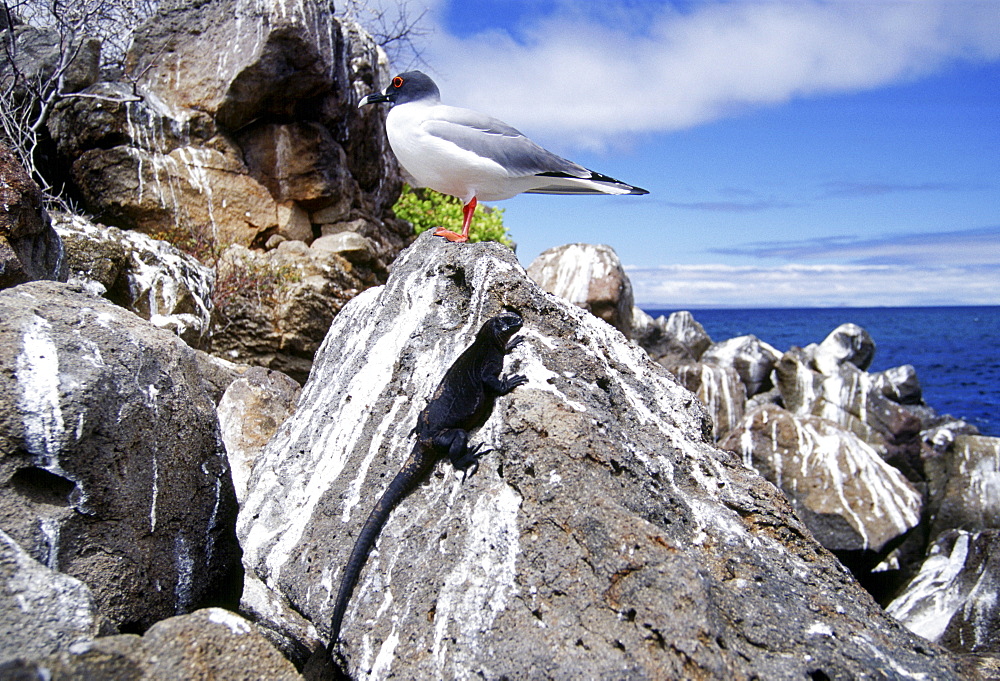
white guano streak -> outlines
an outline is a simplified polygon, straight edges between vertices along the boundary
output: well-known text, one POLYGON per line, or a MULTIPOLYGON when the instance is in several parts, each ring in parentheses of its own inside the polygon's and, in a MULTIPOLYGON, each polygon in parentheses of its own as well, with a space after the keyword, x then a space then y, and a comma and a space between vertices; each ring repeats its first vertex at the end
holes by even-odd
POLYGON ((505 609, 510 592, 515 588, 516 560, 520 547, 517 519, 522 499, 510 486, 502 485, 497 493, 489 496, 484 494, 477 500, 468 524, 468 532, 463 552, 448 575, 438 597, 435 620, 433 655, 438 677, 443 678, 453 677, 466 667, 459 661, 445 674, 445 666, 450 653, 453 658, 461 658, 465 645, 477 640, 483 631, 487 631, 498 614, 505 609), (445 646, 445 638, 455 640, 457 645, 445 646), (449 636, 449 629, 457 630, 449 636))
POLYGON ((64 475, 59 466, 57 459, 63 445, 65 430, 60 401, 59 376, 59 364, 56 346, 49 334, 52 324, 40 317, 34 315, 24 330, 22 341, 22 350, 15 361, 15 375, 22 392, 18 405, 22 417, 27 450, 42 461, 43 467, 64 475))

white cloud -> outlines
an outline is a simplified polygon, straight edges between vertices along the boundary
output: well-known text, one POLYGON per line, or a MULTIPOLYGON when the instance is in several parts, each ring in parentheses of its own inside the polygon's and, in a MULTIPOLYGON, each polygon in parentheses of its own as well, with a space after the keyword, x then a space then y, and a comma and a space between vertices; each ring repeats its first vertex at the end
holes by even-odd
POLYGON ((531 133, 560 134, 579 142, 606 144, 623 134, 680 129, 712 120, 742 108, 774 104, 817 93, 858 91, 930 73, 956 60, 990 60, 1000 58, 1000 3, 974 0, 899 0, 891 2, 710 2, 693 4, 685 13, 668 4, 652 8, 641 3, 631 9, 614 8, 615 21, 610 22, 602 3, 563 2, 559 11, 526 24, 515 34, 498 30, 459 39, 439 27, 430 38, 426 58, 447 102, 487 111, 531 133))
POLYGON ((709 265, 678 265, 649 268, 625 267, 633 285, 635 299, 640 306, 655 308, 703 307, 864 307, 930 305, 1000 305, 1000 291, 996 283, 1000 278, 1000 266, 967 267, 959 265, 928 267, 884 265, 814 265, 792 264, 776 267, 709 265))

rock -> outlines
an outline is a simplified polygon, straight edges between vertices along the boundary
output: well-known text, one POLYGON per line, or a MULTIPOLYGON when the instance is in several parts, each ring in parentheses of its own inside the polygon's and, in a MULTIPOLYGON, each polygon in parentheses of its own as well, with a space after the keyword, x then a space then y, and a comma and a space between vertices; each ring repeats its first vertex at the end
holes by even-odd
POLYGON ((238 502, 242 503, 247 493, 247 485, 254 465, 264 447, 280 426, 294 411, 301 388, 299 384, 282 373, 252 366, 244 375, 229 386, 218 405, 218 414, 222 437, 226 450, 238 502))
POLYGON ((100 638, 87 645, 76 646, 71 651, 40 658, 29 657, 0 666, 0 679, 89 679, 101 681, 154 681, 162 679, 265 679, 277 681, 293 681, 302 679, 293 666, 247 621, 234 613, 217 608, 209 608, 186 615, 168 618, 155 624, 142 636, 128 635, 100 638))
POLYGON ((875 344, 868 332, 859 326, 851 323, 845 323, 836 328, 818 345, 813 356, 814 367, 821 373, 827 375, 836 374, 840 366, 848 362, 863 371, 870 366, 875 352, 875 344))
POLYGON ((7 146, 0 140, 0 289, 8 288, 27 281, 40 280, 55 280, 66 281, 68 274, 63 246, 58 234, 53 230, 49 217, 43 206, 43 197, 40 189, 7 146))
POLYGON ((633 308, 633 329, 632 336, 649 354, 655 360, 666 366, 684 363, 695 362, 711 344, 711 339, 700 324, 694 319, 690 312, 684 311, 673 312, 668 318, 661 316, 654 320, 640 308, 633 308))
POLYGON ((80 216, 58 213, 54 220, 57 231, 66 245, 67 257, 73 281, 91 288, 93 282, 100 285, 96 290, 109 299, 159 327, 175 333, 193 347, 206 347, 210 341, 212 296, 215 275, 212 270, 170 244, 142 234, 96 224, 80 216))
POLYGON ((3 529, 41 563, 87 583, 104 618, 126 630, 141 630, 167 616, 188 611, 207 599, 224 599, 232 587, 238 552, 232 527, 236 506, 213 403, 204 390, 194 351, 177 338, 115 305, 67 285, 50 282, 31 282, 0 293, 0 517, 3 529))
POLYGON ((729 366, 723 367, 701 363, 665 365, 685 387, 695 393, 707 408, 713 420, 715 440, 719 440, 723 438, 743 420, 746 401, 746 389, 735 369, 729 366))
POLYGON ((95 82, 98 77, 101 45, 99 41, 93 38, 73 39, 69 30, 61 34, 57 29, 41 28, 15 22, 13 29, 13 47, 0 51, 0 89, 13 95, 13 101, 20 101, 27 93, 26 83, 45 83, 58 77, 62 93, 78 92, 95 82), (16 55, 12 64, 8 54, 16 55), (69 63, 60 63, 65 57, 69 63), (62 73, 56 74, 61 67, 62 73))
POLYGON ((195 357, 204 390, 210 397, 213 403, 217 405, 230 385, 251 368, 246 364, 237 364, 205 352, 196 350, 195 357))
POLYGON ((239 146, 246 150, 246 161, 252 175, 269 190, 270 194, 279 202, 302 202, 306 204, 337 195, 351 179, 345 151, 336 141, 328 128, 316 121, 303 121, 287 124, 263 124, 249 127, 245 133, 238 135, 239 146))
POLYGON ((369 239, 354 232, 344 231, 333 234, 322 236, 314 241, 310 246, 315 250, 339 254, 353 263, 364 264, 372 262, 375 257, 375 251, 369 239))
POLYGON ((363 520, 414 444, 408 434, 436 383, 486 319, 503 309, 517 309, 525 319, 522 342, 506 359, 506 373, 524 373, 530 381, 502 399, 471 441, 493 447, 465 483, 444 462, 390 516, 348 607, 339 648, 350 676, 426 678, 862 678, 891 664, 894 675, 959 678, 957 661, 892 622, 827 550, 819 546, 776 488, 743 465, 739 457, 709 444, 706 414, 693 395, 618 333, 582 310, 545 293, 527 279, 511 250, 489 243, 456 246, 424 233, 396 262, 387 285, 361 293, 336 316, 294 413, 271 440, 255 468, 238 524, 248 578, 242 607, 299 614, 325 634, 342 568, 363 520))
POLYGON ((752 335, 747 335, 712 344, 701 356, 701 361, 721 366, 731 366, 738 374, 746 387, 747 396, 751 397, 759 393, 768 391, 773 387, 772 372, 782 355, 776 349, 752 335))
POLYGON ((376 44, 355 26, 342 26, 326 3, 310 0, 290 8, 222 0, 202 2, 163 3, 155 16, 136 31, 127 59, 128 77, 123 82, 97 83, 86 90, 87 97, 62 101, 53 112, 48 126, 86 208, 103 221, 175 242, 194 241, 213 258, 231 243, 261 248, 278 233, 288 239, 310 241, 317 228, 309 214, 336 205, 338 220, 360 220, 380 259, 388 263, 412 236, 412 228, 391 213, 402 182, 384 136, 384 112, 357 110, 358 99, 388 79, 388 64, 376 44))
POLYGON ((908 409, 887 398, 871 376, 850 362, 844 362, 833 368, 828 366, 826 375, 812 369, 809 354, 801 349, 793 348, 782 356, 776 367, 775 373, 785 407, 798 416, 814 415, 832 421, 845 430, 850 431, 884 454, 890 444, 902 445, 912 440, 920 428, 920 422, 908 409))
POLYGON ((989 529, 1000 529, 1000 438, 966 435, 957 435, 944 453, 928 457, 925 462, 933 501, 931 508, 931 536, 937 536, 952 528, 973 531, 989 529))
POLYGON ((888 605, 887 612, 912 631, 955 652, 1000 652, 1000 605, 996 595, 1000 587, 1000 530, 973 532, 950 530, 938 537, 931 547, 920 571, 902 594, 888 605))
POLYGON ((605 245, 569 244, 547 250, 539 255, 528 267, 528 275, 543 289, 589 311, 630 337, 632 330, 633 295, 631 284, 617 255, 611 247, 605 245))
POLYGON ((853 566, 863 561, 870 568, 877 564, 895 541, 919 523, 922 504, 921 496, 899 471, 887 465, 871 447, 829 421, 812 416, 798 417, 776 406, 765 406, 748 414, 740 428, 732 432, 720 446, 741 454, 744 462, 784 491, 792 505, 820 543, 853 566))
POLYGON ((899 404, 906 405, 919 405, 923 404, 921 387, 915 369, 911 364, 888 369, 884 371, 872 374, 874 388, 887 398, 899 404))
POLYGON ((688 348, 696 359, 700 359, 706 350, 712 345, 712 341, 702 325, 696 321, 691 313, 687 311, 678 311, 671 314, 667 319, 665 325, 665 330, 667 334, 677 339, 684 347, 688 348))
POLYGON ((99 621, 90 591, 81 581, 49 569, 36 561, 5 533, 0 530, 0 664, 15 657, 36 657, 45 655, 94 638, 99 633, 99 621))
POLYGON ((334 252, 310 248, 300 241, 284 241, 274 251, 260 252, 233 245, 219 259, 213 316, 216 330, 212 342, 212 351, 228 359, 281 371, 301 383, 309 376, 313 356, 323 339, 335 315, 347 301, 361 291, 378 283, 385 276, 377 261, 365 267, 355 265, 334 252))

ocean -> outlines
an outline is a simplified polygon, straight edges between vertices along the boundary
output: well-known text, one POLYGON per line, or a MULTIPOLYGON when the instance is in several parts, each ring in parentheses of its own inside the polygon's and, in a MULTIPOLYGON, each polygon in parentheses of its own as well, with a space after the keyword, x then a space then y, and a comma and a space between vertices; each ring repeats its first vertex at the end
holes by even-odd
MULTIPOLYGON (((839 324, 850 322, 865 328, 876 342, 876 352, 869 371, 874 372, 905 364, 914 365, 922 388, 924 401, 940 414, 949 414, 972 423, 985 435, 1000 437, 1000 307, 936 307, 796 309, 689 309, 715 342, 751 333, 781 351, 822 341, 839 324)), ((668 315, 675 310, 642 307, 651 316, 668 315)))

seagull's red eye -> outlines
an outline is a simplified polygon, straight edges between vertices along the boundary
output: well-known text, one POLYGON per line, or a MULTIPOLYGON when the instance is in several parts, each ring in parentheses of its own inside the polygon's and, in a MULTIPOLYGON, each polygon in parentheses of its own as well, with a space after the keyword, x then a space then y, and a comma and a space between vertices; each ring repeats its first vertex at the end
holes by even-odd
POLYGON ((402 86, 404 81, 401 77, 398 76, 393 78, 392 82, 392 86, 397 89, 401 87, 402 86))

